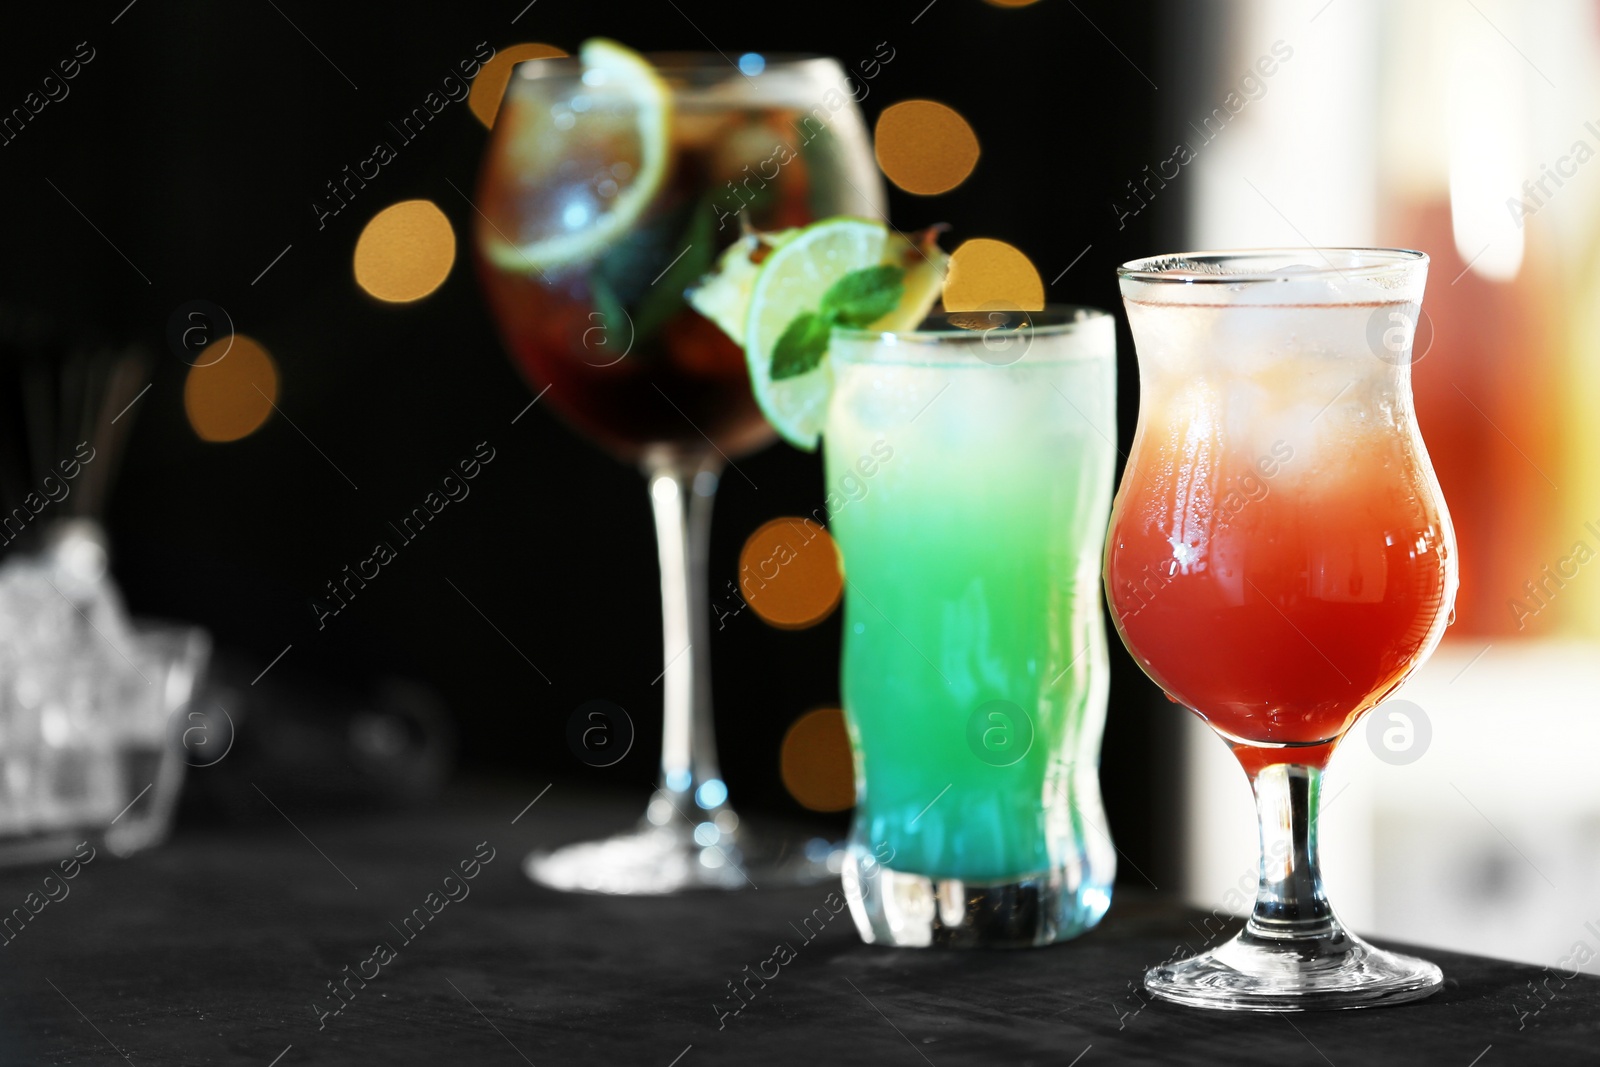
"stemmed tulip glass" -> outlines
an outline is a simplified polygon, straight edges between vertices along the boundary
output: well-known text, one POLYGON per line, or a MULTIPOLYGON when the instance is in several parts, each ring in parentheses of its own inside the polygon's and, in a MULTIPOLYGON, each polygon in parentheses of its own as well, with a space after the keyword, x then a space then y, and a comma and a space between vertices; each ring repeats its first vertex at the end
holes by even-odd
MULTIPOLYGON (((751 392, 743 352, 717 325, 690 306, 684 296, 747 225, 773 231, 838 214, 881 216, 883 195, 865 128, 839 64, 824 58, 743 57, 738 67, 719 54, 639 56, 602 41, 593 61, 540 59, 515 67, 496 120, 478 186, 476 238, 481 280, 506 347, 544 406, 619 459, 639 465, 646 476, 658 534, 664 628, 663 745, 658 783, 639 827, 616 836, 530 856, 525 869, 534 880, 557 888, 618 893, 666 893, 693 887, 739 888, 827 876, 820 863, 755 840, 729 804, 715 755, 710 699, 707 549, 712 498, 725 465, 772 439, 751 392)), ((604 728, 581 734, 604 739, 604 728)))
POLYGON ((1426 961, 1377 949, 1344 928, 1327 899, 1318 868, 1316 823, 1322 772, 1335 747, 1361 715, 1388 697, 1435 648, 1450 620, 1457 587, 1456 549, 1450 520, 1412 411, 1410 344, 1424 289, 1428 257, 1420 252, 1382 249, 1300 249, 1177 255, 1125 264, 1118 273, 1139 362, 1141 407, 1135 440, 1114 507, 1105 565, 1106 588, 1119 635, 1142 668, 1174 700, 1200 715, 1232 749, 1255 789, 1262 847, 1257 901, 1240 935, 1208 952, 1150 970, 1144 984, 1157 997, 1200 1007, 1272 1011, 1357 1007, 1419 999, 1441 986, 1441 970, 1426 961))

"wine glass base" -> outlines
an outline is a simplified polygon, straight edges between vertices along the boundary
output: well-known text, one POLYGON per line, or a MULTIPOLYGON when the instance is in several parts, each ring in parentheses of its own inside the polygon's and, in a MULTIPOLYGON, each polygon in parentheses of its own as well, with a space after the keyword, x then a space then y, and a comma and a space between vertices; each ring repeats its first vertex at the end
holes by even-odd
POLYGON ((1193 1007, 1224 1010, 1274 1012, 1343 1009, 1392 1005, 1422 999, 1439 990, 1443 980, 1439 967, 1425 960, 1377 949, 1341 928, 1323 939, 1274 941, 1244 933, 1209 953, 1155 967, 1145 974, 1144 987, 1157 998, 1193 1007))
POLYGON ((837 877, 837 857, 830 870, 829 858, 840 849, 820 836, 786 835, 771 837, 751 834, 742 827, 734 834, 721 834, 713 844, 702 845, 691 832, 644 822, 634 829, 607 838, 579 842, 549 851, 531 852, 524 861, 524 872, 532 882, 560 891, 626 895, 664 895, 700 889, 727 890, 812 885, 837 877))

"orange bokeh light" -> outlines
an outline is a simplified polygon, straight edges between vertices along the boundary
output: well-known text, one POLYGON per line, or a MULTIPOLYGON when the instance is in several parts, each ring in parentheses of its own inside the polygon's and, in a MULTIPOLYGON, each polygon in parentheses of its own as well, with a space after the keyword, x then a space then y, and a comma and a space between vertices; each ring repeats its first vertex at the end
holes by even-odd
POLYGON ((249 436, 271 416, 278 391, 278 373, 272 357, 260 343, 242 333, 217 340, 202 350, 187 376, 184 388, 184 404, 186 415, 196 435, 208 442, 230 442, 249 436))
POLYGON ((951 256, 943 292, 944 309, 951 312, 996 310, 1001 309, 1031 311, 1043 310, 1046 292, 1041 277, 1029 258, 1017 248, 1003 241, 985 238, 973 238, 960 245, 951 256))
POLYGON ((970 124, 954 109, 932 100, 914 99, 892 104, 880 114, 875 127, 875 154, 880 168, 888 179, 905 191, 919 195, 937 195, 955 188, 969 176, 978 161, 980 150, 978 139, 970 124))
POLYGON ((415 199, 392 204, 373 217, 363 229, 355 249, 353 267, 357 283, 369 294, 385 302, 400 303, 415 301, 433 292, 448 276, 456 257, 456 239, 449 220, 431 200, 415 199))
POLYGON ((739 587, 745 601, 767 623, 781 629, 802 629, 819 623, 831 613, 841 598, 843 583, 838 552, 831 536, 811 519, 788 517, 768 521, 750 535, 740 554, 739 587))
POLYGON ((823 708, 807 712, 791 725, 782 742, 780 761, 781 776, 787 790, 795 800, 807 809, 820 812, 834 812, 849 809, 855 805, 854 766, 842 711, 836 708, 823 708))
POLYGON ((513 45, 499 50, 482 68, 474 79, 468 101, 469 108, 485 127, 492 128, 515 64, 532 59, 565 57, 569 53, 552 45, 531 42, 513 45))

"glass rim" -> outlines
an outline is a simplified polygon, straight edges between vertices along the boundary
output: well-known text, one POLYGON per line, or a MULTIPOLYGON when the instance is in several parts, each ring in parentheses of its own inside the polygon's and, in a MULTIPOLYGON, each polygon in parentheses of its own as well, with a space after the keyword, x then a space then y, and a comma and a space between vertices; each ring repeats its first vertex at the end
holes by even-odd
MULTIPOLYGON (((674 50, 640 53, 661 74, 716 72, 725 68, 728 74, 751 80, 767 78, 776 73, 799 71, 820 65, 843 71, 837 58, 818 53, 756 52, 765 61, 762 71, 753 75, 745 73, 734 60, 720 53, 688 50, 674 50)), ((531 81, 581 76, 584 68, 578 55, 529 58, 513 64, 512 78, 531 81)))
POLYGON ((980 343, 983 336, 995 328, 1005 328, 1004 324, 991 322, 989 326, 952 324, 945 328, 923 328, 925 324, 938 320, 948 321, 957 316, 979 317, 1001 315, 1026 317, 1028 321, 1009 329, 1026 336, 1049 336, 1070 334, 1093 322, 1112 319, 1111 313, 1098 307, 1075 304, 1048 304, 1036 311, 996 308, 967 311, 935 311, 926 316, 918 327, 907 330, 886 330, 838 325, 833 326, 830 338, 852 341, 888 341, 892 343, 980 343), (1048 318, 1049 322, 1036 322, 1035 318, 1048 318))
POLYGON ((1227 250, 1207 250, 1151 256, 1125 262, 1115 269, 1119 281, 1165 285, 1190 285, 1262 283, 1285 283, 1376 278, 1413 266, 1429 264, 1429 255, 1419 250, 1394 247, 1322 246, 1280 247, 1227 250), (1269 269, 1223 273, 1183 270, 1183 264, 1203 264, 1218 265, 1227 260, 1283 260, 1285 265, 1302 265, 1309 257, 1321 257, 1323 265, 1290 274, 1271 273, 1269 269), (1352 262, 1344 266, 1335 265, 1328 258, 1329 252, 1349 257, 1352 262))

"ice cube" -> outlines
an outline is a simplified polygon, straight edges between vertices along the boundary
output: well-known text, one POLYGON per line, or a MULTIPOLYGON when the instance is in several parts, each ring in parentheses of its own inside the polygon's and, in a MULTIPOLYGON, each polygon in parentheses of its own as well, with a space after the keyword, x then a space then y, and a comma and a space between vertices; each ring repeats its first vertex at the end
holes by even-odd
POLYGON ((0 806, 0 834, 25 834, 108 822, 123 802, 124 787, 114 765, 118 718, 123 703, 116 695, 135 685, 148 691, 149 686, 126 656, 134 651, 133 634, 121 600, 106 571, 104 544, 94 527, 74 521, 50 530, 42 553, 12 553, 0 563, 0 733, 7 741, 7 778, 23 790, 9 789, 0 806))

